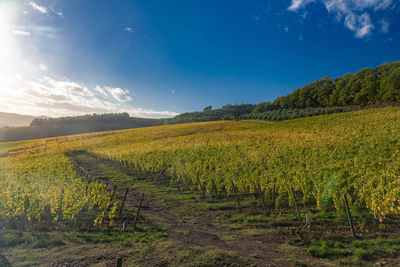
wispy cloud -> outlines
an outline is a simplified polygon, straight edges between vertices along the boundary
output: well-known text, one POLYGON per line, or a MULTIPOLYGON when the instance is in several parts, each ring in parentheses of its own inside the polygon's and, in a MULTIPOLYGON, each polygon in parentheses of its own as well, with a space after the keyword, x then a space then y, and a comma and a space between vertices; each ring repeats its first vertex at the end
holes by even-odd
POLYGON ((43 14, 48 14, 52 13, 57 15, 59 16, 63 16, 63 12, 54 10, 53 8, 47 7, 43 5, 40 5, 35 2, 32 1, 27 4, 33 8, 31 9, 33 9, 43 14))
POLYGON ((2 111, 36 115, 63 116, 80 115, 90 113, 105 113, 126 112, 133 116, 151 118, 163 118, 175 116, 179 113, 168 111, 157 111, 135 107, 131 104, 132 99, 129 95, 130 91, 119 88, 98 85, 91 88, 81 83, 64 79, 60 80, 47 77, 31 80, 24 79, 21 75, 15 75, 9 78, 11 90, 1 91, 0 105, 2 111))
MULTIPOLYGON (((329 12, 334 15, 337 21, 342 21, 347 28, 354 32, 356 38, 363 38, 371 35, 372 31, 375 27, 373 22, 372 22, 370 13, 371 11, 375 12, 387 9, 393 6, 393 0, 292 0, 291 4, 287 9, 291 11, 297 11, 306 7, 310 2, 321 2, 329 12)), ((388 31, 389 24, 385 20, 386 24, 381 22, 381 28, 382 32, 388 31)))
POLYGON ((116 88, 106 87, 107 91, 111 92, 110 93, 117 101, 122 102, 128 102, 132 100, 133 99, 129 96, 129 92, 128 90, 124 90, 120 88, 116 88))
POLYGON ((30 36, 31 34, 30 32, 26 31, 17 30, 13 30, 13 34, 18 35, 26 36, 30 36))
POLYGON ((314 2, 314 0, 292 0, 291 4, 288 8, 288 10, 296 11, 301 8, 302 8, 308 4, 312 2, 314 2))
POLYGON ((135 32, 135 30, 131 27, 125 27, 124 30, 128 32, 135 32))
POLYGON ((43 14, 47 14, 48 13, 48 9, 44 6, 42 6, 32 1, 33 2, 29 2, 28 5, 30 5, 34 10, 38 11, 43 14))

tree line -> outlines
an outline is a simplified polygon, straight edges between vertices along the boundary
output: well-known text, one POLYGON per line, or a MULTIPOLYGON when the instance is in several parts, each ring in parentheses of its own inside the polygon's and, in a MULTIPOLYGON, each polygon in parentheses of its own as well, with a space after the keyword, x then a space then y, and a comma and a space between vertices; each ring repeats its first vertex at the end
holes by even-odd
POLYGON ((165 121, 158 119, 150 119, 130 117, 128 113, 111 113, 109 114, 95 114, 71 117, 51 118, 35 118, 28 127, 8 127, 0 128, 0 141, 12 141, 50 137, 93 132, 113 130, 162 125, 165 121))

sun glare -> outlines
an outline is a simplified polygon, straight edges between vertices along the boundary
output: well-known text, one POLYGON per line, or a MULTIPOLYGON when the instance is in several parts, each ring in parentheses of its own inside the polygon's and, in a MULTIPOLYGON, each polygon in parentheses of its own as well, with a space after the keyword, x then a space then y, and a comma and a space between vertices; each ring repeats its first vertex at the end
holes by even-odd
POLYGON ((13 33, 14 29, 15 15, 15 5, 9 2, 0 3, 0 63, 0 76, 6 77, 14 74, 17 62, 17 45, 15 37, 13 33))

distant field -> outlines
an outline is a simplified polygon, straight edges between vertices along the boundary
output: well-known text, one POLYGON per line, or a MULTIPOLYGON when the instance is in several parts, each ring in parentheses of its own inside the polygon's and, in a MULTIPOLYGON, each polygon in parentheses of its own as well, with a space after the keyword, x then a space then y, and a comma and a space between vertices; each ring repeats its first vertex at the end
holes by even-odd
MULTIPOLYGON (((228 198, 236 194, 240 198, 253 195, 257 198, 262 195, 268 210, 278 210, 294 203, 315 212, 335 211, 339 217, 344 211, 343 196, 347 196, 351 212, 357 219, 365 215, 384 223, 400 211, 400 107, 390 107, 277 122, 227 121, 184 124, 95 133, 0 144, 0 213, 6 220, 18 222, 25 219, 37 222, 44 218, 56 221, 74 221, 85 209, 94 210, 89 217, 92 223, 112 225, 117 218, 118 203, 105 185, 86 178, 78 173, 72 155, 77 152, 102 160, 115 163, 134 177, 154 177, 184 192, 197 192, 204 197, 228 198)), ((304 218, 303 212, 299 215, 304 218)))

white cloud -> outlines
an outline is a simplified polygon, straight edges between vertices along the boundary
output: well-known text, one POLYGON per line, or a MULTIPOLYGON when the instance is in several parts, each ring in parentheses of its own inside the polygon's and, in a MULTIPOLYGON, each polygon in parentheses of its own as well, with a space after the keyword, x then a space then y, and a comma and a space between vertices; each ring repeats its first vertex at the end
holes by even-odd
POLYGON ((41 6, 36 3, 32 1, 33 2, 29 2, 29 5, 34 9, 38 11, 43 14, 47 14, 48 13, 48 9, 44 6, 41 6))
MULTIPOLYGON (((90 88, 80 83, 67 80, 58 80, 48 77, 31 80, 24 79, 21 75, 16 74, 8 78, 9 82, 6 90, 1 91, 0 105, 1 111, 35 115, 46 115, 55 117, 64 116, 81 115, 91 113, 113 113, 126 112, 135 117, 158 118, 172 117, 179 113, 169 111, 157 111, 150 109, 137 108, 126 102, 131 100, 128 91, 123 89, 104 86, 97 86, 90 88)), ((0 83, 4 83, 0 77, 0 83)))
POLYGON ((125 27, 124 30, 128 32, 135 32, 135 30, 131 27, 125 27))
POLYGON ((17 30, 13 30, 13 34, 18 35, 26 36, 30 36, 31 34, 30 32, 26 31, 17 30))
MULTIPOLYGON (((393 0, 316 0, 323 3, 328 12, 334 15, 337 21, 342 21, 347 28, 354 32, 356 38, 363 38, 371 35, 374 25, 371 19, 370 13, 371 11, 376 12, 380 10, 384 10, 393 6, 393 0)), ((292 0, 291 4, 288 8, 288 10, 297 11, 306 7, 306 5, 315 1, 309 0, 292 0)), ((381 22, 381 31, 383 32, 388 31, 388 23, 386 24, 381 22)))
POLYGON ((299 9, 300 8, 302 8, 308 4, 312 2, 314 2, 314 0, 292 0, 292 2, 288 9, 289 10, 295 11, 299 9))
POLYGON ((49 69, 48 68, 45 64, 39 64, 39 66, 38 66, 41 71, 45 71, 49 69))
MULTIPOLYGON (((63 16, 63 12, 54 10, 53 8, 40 5, 35 2, 32 1, 27 4, 33 8, 31 9, 33 9, 43 14, 55 14, 59 16, 63 16)), ((28 13, 23 13, 26 14, 28 13)))
POLYGON ((109 91, 112 96, 117 100, 120 102, 128 102, 132 100, 133 99, 129 96, 129 92, 128 90, 124 90, 120 88, 116 88, 106 87, 107 91, 109 91))
POLYGON ((94 90, 100 94, 101 96, 105 97, 109 96, 108 95, 107 91, 99 86, 95 86, 94 90))

